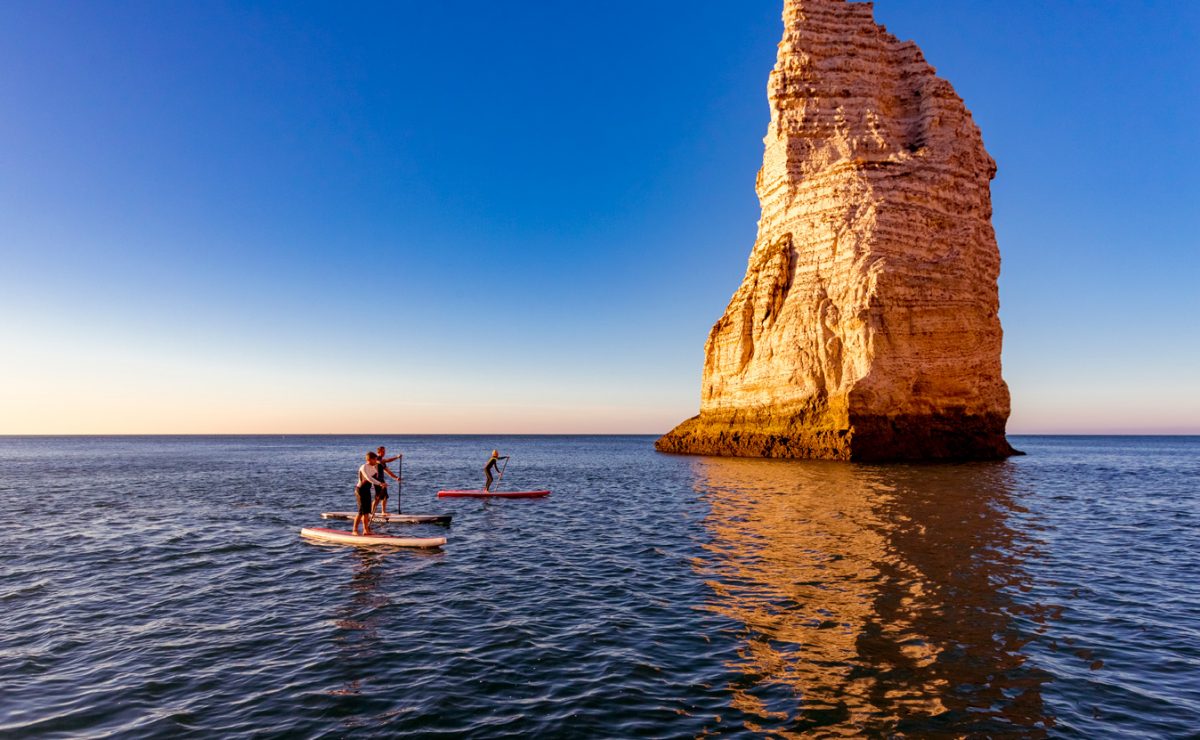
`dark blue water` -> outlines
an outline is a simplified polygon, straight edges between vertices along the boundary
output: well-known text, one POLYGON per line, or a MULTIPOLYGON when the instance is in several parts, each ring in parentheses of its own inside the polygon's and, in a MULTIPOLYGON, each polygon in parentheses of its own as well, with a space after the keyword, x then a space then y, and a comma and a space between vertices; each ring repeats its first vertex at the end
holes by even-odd
POLYGON ((1200 438, 1018 437, 1013 441, 1030 455, 995 464, 879 466, 680 457, 656 454, 649 437, 184 437, 150 438, 0 438, 0 734, 26 736, 254 736, 605 737, 952 735, 1056 737, 1184 737, 1200 727, 1200 438), (452 527, 391 525, 388 531, 447 535, 447 547, 425 552, 313 544, 297 535, 324 511, 352 508, 351 484, 363 451, 381 442, 405 453, 404 510, 455 513, 452 527), (437 488, 478 487, 486 455, 494 445, 513 457, 504 484, 553 489, 549 499, 520 501, 436 500, 437 488))

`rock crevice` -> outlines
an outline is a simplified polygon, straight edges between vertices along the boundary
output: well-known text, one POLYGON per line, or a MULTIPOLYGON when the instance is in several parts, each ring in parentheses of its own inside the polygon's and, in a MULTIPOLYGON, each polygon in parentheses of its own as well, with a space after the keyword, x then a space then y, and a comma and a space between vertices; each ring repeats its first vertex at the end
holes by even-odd
POLYGON ((999 255, 991 222, 990 182, 997 169, 968 110, 949 84, 937 76, 914 43, 899 41, 874 22, 871 4, 836 0, 784 0, 784 34, 767 88, 772 113, 756 187, 763 213, 744 279, 706 341, 700 413, 657 441, 660 451, 709 454, 858 460, 999 458, 1013 453, 1004 436, 1010 398, 1000 371, 1001 330, 998 317, 999 255))

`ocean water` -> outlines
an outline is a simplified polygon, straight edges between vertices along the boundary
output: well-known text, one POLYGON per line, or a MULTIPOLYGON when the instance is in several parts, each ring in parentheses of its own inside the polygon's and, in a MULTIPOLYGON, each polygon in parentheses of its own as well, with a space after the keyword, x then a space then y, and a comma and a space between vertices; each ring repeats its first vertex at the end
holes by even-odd
POLYGON ((653 437, 566 437, 158 437, 0 438, 0 735, 27 737, 616 737, 842 737, 846 736, 1187 737, 1200 731, 1200 437, 1013 437, 1029 455, 994 464, 862 465, 666 456, 653 452, 653 437), (352 509, 354 473, 363 452, 379 443, 405 453, 403 507, 410 512, 453 512, 453 525, 390 525, 388 531, 446 534, 449 544, 434 552, 328 545, 301 540, 298 528, 321 523, 320 511, 352 509), (519 501, 437 500, 438 488, 477 487, 490 448, 512 455, 502 487, 550 487, 551 498, 519 501))

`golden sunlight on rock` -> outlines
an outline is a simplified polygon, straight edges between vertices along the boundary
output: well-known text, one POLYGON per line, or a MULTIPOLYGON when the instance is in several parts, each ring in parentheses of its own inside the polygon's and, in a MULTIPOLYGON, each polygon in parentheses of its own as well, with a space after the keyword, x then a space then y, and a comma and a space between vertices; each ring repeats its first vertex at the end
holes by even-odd
POLYGON ((871 4, 824 0, 787 0, 777 63, 768 83, 771 115, 757 187, 762 213, 745 278, 707 339, 700 413, 657 441, 660 451, 722 455, 860 460, 1001 458, 1014 453, 1004 435, 1011 404, 1000 366, 1002 332, 998 316, 999 253, 991 223, 990 181, 997 171, 971 115, 948 82, 938 77, 914 43, 899 41, 874 22, 871 4))

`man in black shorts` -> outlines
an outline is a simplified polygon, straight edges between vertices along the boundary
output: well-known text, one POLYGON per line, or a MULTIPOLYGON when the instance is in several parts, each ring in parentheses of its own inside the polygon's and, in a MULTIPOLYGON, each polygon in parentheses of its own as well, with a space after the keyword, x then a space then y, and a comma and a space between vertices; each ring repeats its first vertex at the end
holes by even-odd
POLYGON ((375 485, 374 490, 375 497, 371 513, 379 513, 382 506, 382 514, 387 515, 387 505, 389 494, 385 475, 390 477, 399 482, 400 478, 388 468, 387 463, 400 459, 402 455, 394 456, 390 458, 385 457, 386 449, 383 445, 376 449, 376 478, 382 482, 383 486, 375 485))
POLYGON ((370 527, 373 488, 377 486, 383 487, 385 485, 376 476, 378 457, 375 452, 367 452, 366 461, 358 470, 358 482, 355 489, 357 501, 357 512, 353 523, 352 532, 357 535, 360 522, 363 526, 363 536, 372 534, 370 527))

